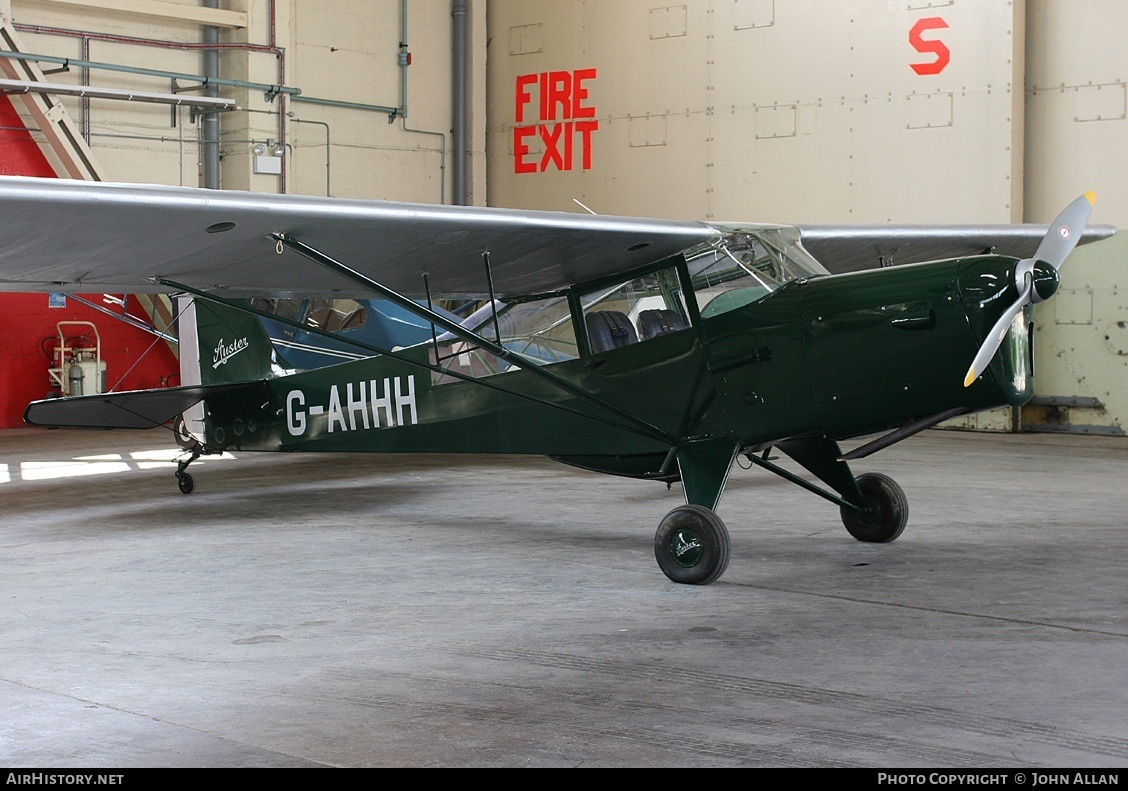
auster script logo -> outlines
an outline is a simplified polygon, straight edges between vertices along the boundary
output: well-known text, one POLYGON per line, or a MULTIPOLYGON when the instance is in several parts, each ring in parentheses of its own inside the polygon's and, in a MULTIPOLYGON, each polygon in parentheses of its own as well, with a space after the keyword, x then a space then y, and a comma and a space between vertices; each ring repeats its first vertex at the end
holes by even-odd
POLYGON ((217 369, 220 365, 224 364, 232 357, 249 347, 249 341, 247 337, 234 341, 226 346, 222 337, 218 343, 213 356, 213 369, 217 369))

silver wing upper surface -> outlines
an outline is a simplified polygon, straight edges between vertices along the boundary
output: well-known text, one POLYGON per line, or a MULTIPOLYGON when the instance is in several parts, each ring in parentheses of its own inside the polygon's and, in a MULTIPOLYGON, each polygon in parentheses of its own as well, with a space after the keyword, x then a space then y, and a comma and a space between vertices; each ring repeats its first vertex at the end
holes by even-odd
POLYGON ((399 292, 416 296, 423 292, 422 273, 427 273, 435 293, 482 294, 488 289, 483 253, 488 252, 498 295, 544 293, 650 264, 718 237, 718 232, 702 223, 483 208, 424 205, 171 187, 9 177, 0 179, 0 290, 132 293, 168 291, 153 281, 162 278, 231 296, 298 296, 357 295, 357 287, 293 252, 278 253, 272 233, 286 233, 399 292))
MULTIPOLYGON (((147 293, 171 290, 155 282, 158 277, 230 296, 367 296, 355 285, 292 252, 278 253, 274 233, 288 234, 381 283, 409 296, 421 296, 426 272, 434 294, 484 294, 488 288, 483 256, 487 251, 498 296, 546 293, 642 267, 722 237, 719 231, 705 223, 488 208, 443 206, 50 179, 0 177, 0 291, 147 293)), ((878 266, 880 262, 907 263, 995 251, 1020 258, 1034 253, 1046 226, 801 226, 804 246, 834 273, 878 266)), ((1083 242, 1110 236, 1114 228, 1089 227, 1083 242)))

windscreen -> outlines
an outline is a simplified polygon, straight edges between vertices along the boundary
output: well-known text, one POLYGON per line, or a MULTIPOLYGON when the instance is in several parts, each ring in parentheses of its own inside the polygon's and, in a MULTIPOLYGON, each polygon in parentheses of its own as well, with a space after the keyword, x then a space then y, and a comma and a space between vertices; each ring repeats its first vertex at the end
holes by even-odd
POLYGON ((763 298, 781 286, 800 278, 829 274, 800 244, 798 230, 793 228, 761 228, 730 225, 715 225, 722 235, 718 241, 689 250, 686 254, 690 275, 702 317, 706 318, 738 308, 763 298))

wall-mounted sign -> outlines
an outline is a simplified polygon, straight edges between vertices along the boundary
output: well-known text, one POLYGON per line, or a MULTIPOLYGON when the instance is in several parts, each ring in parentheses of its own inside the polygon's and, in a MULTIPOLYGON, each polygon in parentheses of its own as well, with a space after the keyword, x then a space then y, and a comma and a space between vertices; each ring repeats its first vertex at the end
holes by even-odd
POLYGON ((589 81, 596 79, 596 68, 569 71, 552 71, 521 75, 516 78, 513 142, 514 172, 518 174, 541 172, 551 169, 571 171, 579 164, 583 170, 591 169, 591 151, 592 133, 598 129, 594 106, 589 103, 589 81), (543 143, 543 152, 531 152, 531 143, 543 143))

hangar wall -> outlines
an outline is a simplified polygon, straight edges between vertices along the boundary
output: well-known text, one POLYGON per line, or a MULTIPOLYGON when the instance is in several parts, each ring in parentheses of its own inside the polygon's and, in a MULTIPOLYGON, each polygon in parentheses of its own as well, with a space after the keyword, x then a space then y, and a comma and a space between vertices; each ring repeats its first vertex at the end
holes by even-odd
MULTIPOLYGON (((198 97, 202 65, 203 22, 218 26, 220 79, 242 84, 222 84, 216 93, 237 102, 241 110, 220 115, 220 184, 222 188, 438 203, 452 201, 452 3, 415 0, 221 0, 213 10, 202 0, 0 0, 0 24, 18 40, 22 54, 45 56, 37 62, 47 82, 198 97), (401 67, 401 52, 411 63, 401 67)), ((187 106, 56 96, 88 145, 104 180, 202 186, 202 117, 187 106)), ((122 387, 151 387, 175 374, 177 364, 166 349, 151 367, 153 352, 137 368, 130 368, 152 339, 68 299, 67 308, 51 307, 47 295, 0 295, 0 428, 21 426, 25 404, 49 393, 48 362, 40 348, 60 320, 93 320, 101 329, 110 385, 131 371, 122 387)), ((470 6, 470 107, 485 107, 485 2, 470 6)), ((484 113, 470 110, 468 189, 471 202, 485 203, 484 113)), ((45 175, 25 162, 19 129, 0 129, 0 172, 19 175, 45 175)), ((33 118, 6 113, 1 127, 27 126, 41 146, 47 139, 33 118)))
POLYGON ((1123 231, 1102 244, 1076 250, 1063 274, 1060 295, 1037 308, 1035 341, 1038 403, 1024 410, 1025 422, 1049 429, 1091 433, 1121 433, 1128 422, 1128 268, 1128 112, 1128 55, 1121 43, 1128 26, 1128 5, 1118 0, 1086 0, 1082 3, 1059 0, 1028 0, 1028 19, 1026 95, 1027 122, 1025 215, 1029 221, 1046 222, 1053 217, 1061 197, 1093 189, 1099 197, 1093 219, 1118 226, 1123 231))
MULTIPOLYGON (((538 3, 525 0, 494 0, 490 5, 490 202, 570 210, 576 197, 600 212, 747 221, 816 222, 1012 221, 1021 218, 1022 105, 1023 7, 1007 3, 864 0, 828 4, 817 0, 703 0, 671 5, 655 1, 538 3), (566 143, 552 137, 567 105, 562 75, 585 73, 583 109, 591 110, 590 168, 578 158, 563 168, 554 153, 566 143)), ((586 138, 572 129, 573 145, 582 149, 586 138)))
MULTIPOLYGON (((286 88, 272 96, 258 87, 220 86, 219 96, 237 100, 241 110, 221 114, 221 186, 225 188, 438 203, 451 198, 451 3, 395 0, 223 0, 212 14, 201 0, 121 0, 110 5, 88 0, 2 0, 28 52, 112 66, 116 70, 75 66, 49 76, 50 81, 165 93, 191 88, 195 80, 137 73, 141 70, 202 75, 202 20, 216 20, 220 32, 219 78, 286 88), (401 52, 411 60, 401 67, 401 52)), ((82 127, 109 180, 200 185, 200 118, 188 108, 98 99, 63 98, 64 105, 82 127)), ((471 5, 471 106, 484 107, 485 4, 471 5)), ((477 202, 484 202, 484 113, 472 114, 470 186, 477 202)))
MULTIPOLYGON (((1094 221, 1128 227, 1125 99, 1128 59, 1116 39, 1128 26, 1128 8, 1119 0, 1018 0, 848 0, 836 4, 814 0, 625 0, 621 2, 490 0, 488 171, 491 204, 576 211, 575 198, 599 213, 792 223, 952 223, 1049 222, 1066 203, 1089 189, 1100 195, 1094 221)), ((1117 238, 1074 254, 1059 297, 1037 308, 1038 403, 1017 414, 974 415, 959 426, 1008 430, 1016 422, 1041 429, 1119 433, 1128 414, 1126 305, 1116 286, 1128 241, 1117 238)))

